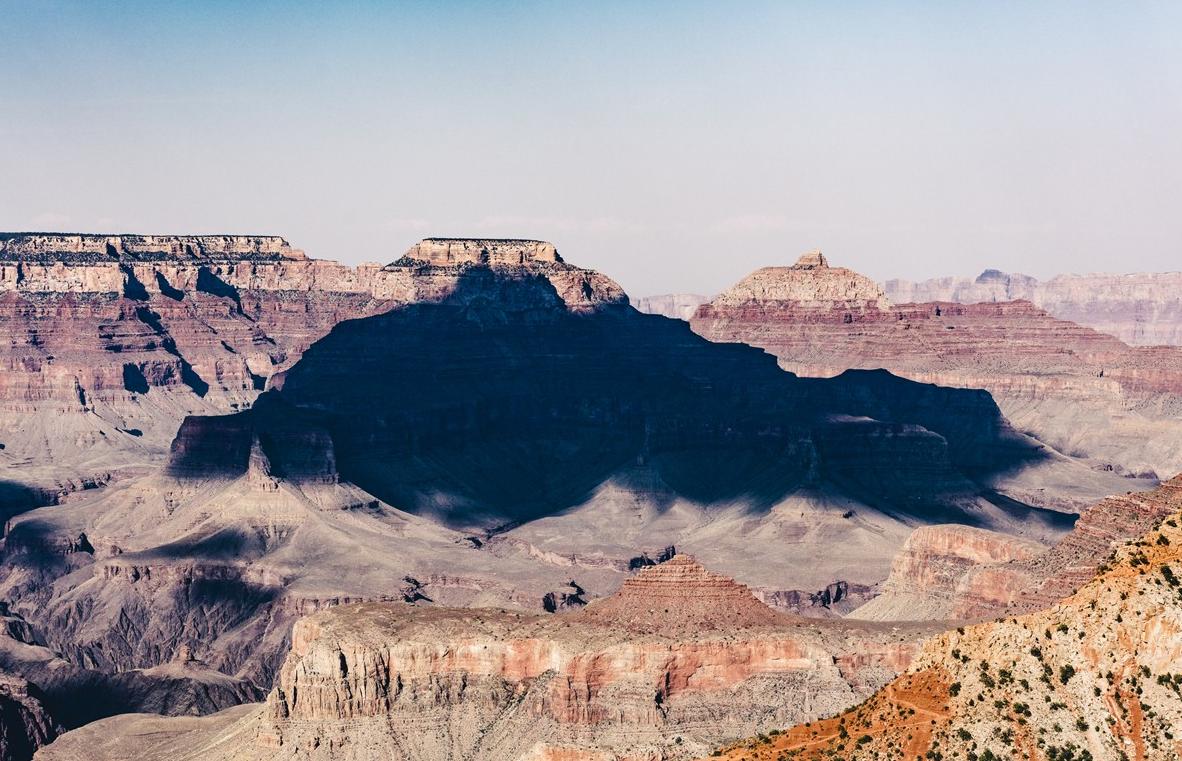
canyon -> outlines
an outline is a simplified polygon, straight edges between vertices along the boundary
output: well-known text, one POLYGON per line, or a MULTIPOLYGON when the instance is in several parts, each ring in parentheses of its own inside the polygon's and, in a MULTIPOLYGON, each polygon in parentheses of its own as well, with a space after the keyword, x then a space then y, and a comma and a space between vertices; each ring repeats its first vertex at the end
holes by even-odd
MULTIPOLYGON (((967 304, 940 302, 894 304, 872 280, 841 267, 830 267, 819 253, 807 254, 795 266, 762 268, 698 309, 690 323, 696 332, 714 341, 738 341, 763 348, 777 356, 784 368, 805 376, 828 377, 852 368, 882 368, 916 381, 989 391, 1009 422, 1059 453, 1088 462, 1095 469, 1152 479, 1170 477, 1182 469, 1182 349, 1173 347, 1130 347, 1115 338, 1052 316, 1026 301, 967 304)), ((1047 488, 1047 499, 1068 489, 1047 488)), ((1026 493, 1023 501, 1038 502, 1039 494, 1026 493)))
POLYGON ((535 758, 693 758, 730 739, 840 712, 894 677, 941 620, 1042 606, 1096 566, 1099 549, 1141 530, 1171 498, 1097 499, 1151 484, 1174 454, 1157 428, 1129 459, 1109 458, 1102 430, 1082 429, 1073 447, 1029 424, 1056 403, 1131 423, 1111 391, 1137 398, 1139 421, 1174 404, 1172 353, 1139 350, 1024 306, 893 305, 877 285, 812 253, 794 267, 763 270, 698 309, 691 323, 639 312, 609 277, 565 263, 554 244, 536 240, 424 239, 389 264, 352 267, 311 259, 276 236, 62 236, 0 235, 0 358, 11 371, 0 385, 4 510, 0 581, 7 635, 0 638, 0 672, 11 675, 28 750, 70 729, 40 754, 53 759, 81 740, 101 758, 177 757, 208 741, 251 757, 366 758, 372 756, 513 758, 529 736, 535 758), (1039 388, 1020 431, 1008 419, 1022 383, 1039 388), (1059 332, 1069 347, 1053 363, 1041 358, 1059 332), (1088 375, 1102 360, 1104 384, 1088 375))
POLYGON ((39 752, 37 759, 65 759, 85 748, 92 759, 346 759, 691 758, 732 737, 832 712, 867 695, 910 661, 917 630, 829 625, 821 628, 763 606, 745 587, 709 571, 683 554, 630 577, 617 593, 580 610, 551 616, 491 609, 461 610, 372 603, 333 608, 302 620, 293 633, 291 649, 267 702, 193 720, 122 716, 89 725, 39 752), (133 755, 122 737, 139 740, 133 755))
POLYGON ((1089 582, 1120 543, 1140 535, 1182 507, 1182 474, 1151 491, 1109 496, 1083 511, 1072 530, 1048 549, 1004 534, 957 525, 919 527, 911 534, 894 563, 880 595, 848 614, 854 618, 877 620, 916 620, 920 619, 973 620, 1033 611, 1051 606, 1089 582))

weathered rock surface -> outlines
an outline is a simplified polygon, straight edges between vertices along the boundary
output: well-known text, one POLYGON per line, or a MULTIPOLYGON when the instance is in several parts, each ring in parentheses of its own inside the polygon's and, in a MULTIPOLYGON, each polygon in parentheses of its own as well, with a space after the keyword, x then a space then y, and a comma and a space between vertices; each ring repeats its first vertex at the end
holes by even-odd
MULTIPOLYGON (((891 305, 874 283, 847 270, 812 261, 809 265, 761 269, 699 310, 690 322, 696 332, 712 340, 745 342, 773 352, 785 368, 807 376, 830 376, 849 368, 881 368, 918 381, 989 390, 1010 422, 1060 453, 1090 460, 1094 468, 1132 475, 1167 477, 1182 470, 1182 349, 1170 347, 1134 348, 1089 328, 1055 318, 1026 301, 968 304, 941 302, 891 305)), ((1056 478, 1050 493, 1070 494, 1070 485, 1056 478)), ((1039 501, 1038 486, 1022 496, 1025 501, 1039 501)))
MULTIPOLYGON (((909 537, 892 565, 891 573, 882 588, 882 594, 855 610, 851 615, 856 618, 884 620, 956 619, 965 598, 975 594, 968 579, 971 570, 984 566, 1029 559, 1045 549, 1042 545, 999 533, 960 525, 940 525, 917 528, 909 537)), ((973 581, 982 582, 982 576, 974 576, 973 581)))
POLYGON ((582 600, 600 599, 621 585, 635 559, 680 546, 776 602, 780 592, 805 589, 833 603, 841 586, 866 589, 886 576, 891 558, 914 525, 958 521, 1051 542, 1069 528, 1074 517, 1002 500, 984 485, 994 475, 1041 467, 1047 451, 1010 428, 986 393, 913 383, 882 372, 851 372, 830 380, 794 378, 758 349, 709 343, 678 321, 638 314, 593 274, 551 261, 534 266, 434 265, 408 257, 399 265, 425 300, 340 324, 279 373, 248 411, 226 416, 193 415, 180 426, 163 469, 12 518, 5 541, 0 590, 45 645, 74 664, 106 672, 151 671, 188 655, 240 685, 270 687, 296 617, 349 602, 416 600, 416 605, 491 606, 538 611, 579 589, 582 600))
POLYGON ((676 319, 689 320, 698 307, 710 300, 708 296, 693 294, 661 294, 636 298, 632 302, 633 306, 642 313, 655 314, 676 319))
POLYGON ((1182 345, 1182 272, 1123 274, 1097 273, 1074 275, 1059 275, 1043 282, 1026 275, 987 270, 976 278, 946 277, 921 281, 889 280, 883 285, 888 297, 897 302, 951 301, 969 303, 1028 300, 1058 318, 1074 322, 1114 336, 1131 345, 1182 345))
POLYGON ((0 519, 28 507, 55 502, 63 494, 103 483, 163 458, 182 418, 194 414, 221 414, 248 407, 274 373, 292 364, 308 346, 341 321, 380 312, 398 304, 447 298, 467 269, 475 265, 532 273, 548 280, 572 310, 627 301, 621 289, 605 277, 564 264, 552 244, 536 241, 474 241, 435 239, 420 242, 392 265, 363 264, 355 268, 308 258, 281 238, 265 236, 115 236, 0 233, 0 472, 0 519))
POLYGON ((41 702, 36 689, 23 680, 0 673, 0 759, 7 761, 25 761, 32 758, 35 751, 55 738, 60 730, 41 702))
POLYGON ((1131 538, 1138 537, 1163 518, 1182 508, 1182 476, 1178 476, 1152 491, 1110 496, 1084 511, 1072 530, 1051 548, 1039 548, 1017 538, 966 527, 926 527, 915 530, 894 562, 882 594, 853 612, 852 617, 876 620, 950 619, 969 620, 1030 611, 1048 607, 1086 584, 1099 570, 1112 551, 1131 538), (967 551, 957 537, 978 537, 975 547, 967 551), (976 551, 983 544, 987 552, 976 551))
POLYGON ((907 672, 862 705, 839 716, 770 737, 741 743, 721 755, 729 759, 822 758, 875 759, 896 757, 1098 759, 1175 759, 1182 755, 1182 696, 1182 513, 1173 511, 1139 539, 1120 547, 1106 565, 1076 593, 1045 610, 946 632, 928 641, 907 672))
POLYGON ((353 759, 371 758, 412 759, 626 758, 675 759, 701 754, 720 738, 768 728, 784 716, 811 718, 854 702, 907 663, 918 629, 890 630, 832 624, 822 629, 764 607, 742 586, 711 573, 682 555, 641 571, 618 594, 578 612, 549 617, 484 609, 462 611, 373 604, 335 608, 299 622, 276 687, 262 707, 209 717, 201 722, 151 722, 153 742, 133 756, 123 755, 109 738, 143 732, 146 720, 130 716, 99 723, 70 734, 40 753, 39 759, 67 758, 80 747, 90 748, 96 761, 120 758, 353 759))

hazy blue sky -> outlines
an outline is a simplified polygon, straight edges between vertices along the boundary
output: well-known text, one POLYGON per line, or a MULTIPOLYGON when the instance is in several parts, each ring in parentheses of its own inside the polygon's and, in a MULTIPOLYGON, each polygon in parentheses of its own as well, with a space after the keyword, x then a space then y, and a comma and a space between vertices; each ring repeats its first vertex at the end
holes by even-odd
POLYGON ((633 293, 718 290, 759 265, 789 262, 809 247, 878 278, 970 274, 991 266, 1044 276, 1062 271, 1182 269, 1182 2, 1139 2, 413 3, 63 2, 0 2, 0 229, 150 232, 253 232, 282 234, 314 256, 350 261, 390 261, 421 236, 534 236, 554 241, 569 261, 603 270, 633 293))

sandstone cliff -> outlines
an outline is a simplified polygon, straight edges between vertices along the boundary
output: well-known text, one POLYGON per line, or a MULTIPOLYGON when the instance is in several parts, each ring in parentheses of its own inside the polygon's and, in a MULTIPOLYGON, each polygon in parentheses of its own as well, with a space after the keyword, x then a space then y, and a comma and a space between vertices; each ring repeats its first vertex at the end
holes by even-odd
POLYGON ((884 284, 888 298, 898 302, 953 301, 963 303, 1028 300, 1060 319, 1074 322, 1114 336, 1131 345, 1182 345, 1182 273, 1102 274, 1062 275, 1043 281, 1024 275, 987 270, 976 278, 947 277, 917 282, 890 280, 884 284))
MULTIPOLYGON (((1112 337, 1052 316, 1026 301, 959 304, 946 302, 891 304, 868 279, 821 262, 809 267, 764 268, 700 309, 690 321, 696 332, 715 341, 742 341, 774 353, 786 369, 808 376, 831 376, 847 368, 881 368, 920 381, 989 391, 1010 421, 1060 453, 1089 460, 1094 467, 1131 475, 1168 477, 1182 470, 1182 349, 1170 347, 1133 348, 1112 337)), ((1032 490, 1023 499, 1037 501, 1039 492, 1032 490)), ((1068 492, 1071 485, 1060 483, 1058 493, 1068 492)))
MULTIPOLYGON (((721 738, 768 728, 787 717, 810 718, 852 703, 908 661, 915 630, 888 631, 844 626, 818 628, 768 610, 740 585, 710 573, 683 555, 642 571, 617 594, 580 612, 549 617, 484 609, 460 611, 371 604, 336 608, 300 621, 293 634, 292 647, 275 688, 264 705, 246 715, 213 716, 198 724, 156 723, 152 745, 140 748, 135 758, 461 759, 580 758, 679 759, 702 753, 721 738)), ((86 727, 43 751, 39 759, 66 758, 79 747, 90 748, 96 761, 125 757, 101 738, 135 733, 141 719, 126 717, 86 727)))
POLYGON ((1177 476, 1153 491, 1110 496, 1085 510, 1071 531, 1051 548, 1038 548, 1010 536, 962 527, 928 527, 915 530, 894 562, 881 595, 853 612, 854 617, 874 620, 975 619, 1041 609, 1074 592, 1092 578, 1111 552, 1130 538, 1140 536, 1156 522, 1182 508, 1182 476, 1177 476), (966 547, 965 536, 978 539, 966 547), (983 544, 989 551, 978 551, 983 544))
POLYGON ((1084 759, 1175 759, 1182 755, 1182 739, 1177 734, 1182 722, 1182 673, 1177 673, 1182 660, 1182 513, 1174 511, 1142 537, 1119 548, 1089 583, 1047 610, 950 631, 927 642, 909 670, 861 706, 839 716, 733 746, 722 756, 729 759, 822 758, 837 756, 854 760, 886 757, 1084 759))

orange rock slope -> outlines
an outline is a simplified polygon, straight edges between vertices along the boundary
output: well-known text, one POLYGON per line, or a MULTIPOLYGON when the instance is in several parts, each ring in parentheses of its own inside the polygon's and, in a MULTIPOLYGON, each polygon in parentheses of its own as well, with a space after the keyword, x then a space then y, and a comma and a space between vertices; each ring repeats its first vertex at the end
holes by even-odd
POLYGON ((1065 759, 1177 759, 1182 750, 1182 512, 1172 512, 1142 537, 1119 548, 1096 576, 1073 595, 1045 610, 950 631, 927 641, 908 672, 856 708, 825 721, 742 742, 715 754, 731 760, 750 759, 1019 758, 1054 761, 1065 759))

